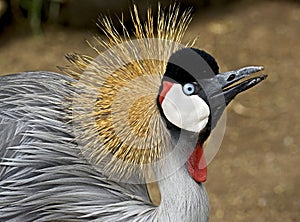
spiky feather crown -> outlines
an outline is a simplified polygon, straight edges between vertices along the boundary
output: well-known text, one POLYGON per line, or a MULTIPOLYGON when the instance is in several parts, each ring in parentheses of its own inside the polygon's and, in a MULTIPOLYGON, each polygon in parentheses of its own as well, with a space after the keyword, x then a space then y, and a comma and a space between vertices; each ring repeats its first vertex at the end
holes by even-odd
POLYGON ((156 101, 162 77, 165 71, 168 59, 176 51, 189 45, 181 45, 183 36, 191 20, 190 9, 180 13, 178 5, 174 5, 163 11, 159 5, 156 19, 154 16, 152 10, 148 8, 146 22, 142 22, 139 17, 138 9, 135 5, 131 14, 134 29, 133 38, 121 19, 122 32, 117 31, 109 17, 104 17, 99 24, 107 39, 103 40, 99 37, 95 37, 96 43, 90 45, 99 54, 96 58, 75 54, 67 56, 73 67, 66 67, 63 71, 79 80, 74 84, 76 91, 72 100, 72 118, 77 142, 82 146, 82 152, 89 162, 100 169, 103 173, 113 179, 121 180, 125 178, 149 178, 154 167, 171 149, 171 139, 163 121, 160 116, 156 101))

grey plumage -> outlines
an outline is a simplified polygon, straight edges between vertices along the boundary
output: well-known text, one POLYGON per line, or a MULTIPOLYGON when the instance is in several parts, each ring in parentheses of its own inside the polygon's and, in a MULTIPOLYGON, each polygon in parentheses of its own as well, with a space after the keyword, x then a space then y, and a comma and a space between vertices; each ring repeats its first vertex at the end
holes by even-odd
POLYGON ((52 221, 56 220, 71 221, 207 221, 209 208, 206 194, 203 184, 195 182, 189 175, 185 166, 169 177, 159 181, 162 198, 160 206, 154 206, 150 200, 145 184, 131 184, 119 183, 108 180, 103 174, 89 164, 82 155, 78 146, 73 139, 71 123, 68 123, 66 110, 63 101, 72 94, 74 90, 72 84, 73 79, 59 74, 47 72, 30 72, 0 77, 0 221, 52 221))

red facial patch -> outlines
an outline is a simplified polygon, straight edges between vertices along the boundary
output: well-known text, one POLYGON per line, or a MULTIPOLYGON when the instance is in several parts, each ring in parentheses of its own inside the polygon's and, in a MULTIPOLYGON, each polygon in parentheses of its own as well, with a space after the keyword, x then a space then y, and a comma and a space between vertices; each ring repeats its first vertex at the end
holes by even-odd
POLYGON ((198 143, 195 149, 192 154, 188 160, 187 164, 188 170, 191 176, 195 181, 200 182, 205 182, 207 177, 207 168, 206 161, 204 157, 204 151, 202 146, 198 143))
POLYGON ((159 102, 161 105, 168 91, 170 90, 174 83, 169 82, 167 81, 163 81, 163 87, 161 92, 159 96, 159 102))

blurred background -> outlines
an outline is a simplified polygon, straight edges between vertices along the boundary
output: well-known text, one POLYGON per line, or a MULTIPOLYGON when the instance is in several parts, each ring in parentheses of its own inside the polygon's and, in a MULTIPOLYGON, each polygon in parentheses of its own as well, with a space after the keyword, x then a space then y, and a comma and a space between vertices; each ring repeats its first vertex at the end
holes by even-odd
MULTIPOLYGON (((258 86, 237 97, 230 106, 227 113, 227 130, 220 150, 208 169, 208 180, 206 184, 211 203, 211 221, 250 221, 297 222, 300 217, 300 150, 300 114, 299 110, 300 82, 300 37, 300 1, 258 0, 186 0, 181 2, 183 8, 192 6, 194 14, 192 22, 185 36, 186 42, 198 37, 196 45, 214 55, 223 71, 249 65, 261 65, 265 67, 264 73, 269 74, 268 79, 258 86)), ((153 0, 141 0, 133 1, 125 0, 115 1, 93 0, 0 0, 0 75, 25 71, 37 70, 60 71, 55 67, 67 64, 63 54, 76 52, 91 55, 95 54, 86 43, 95 34, 102 35, 95 24, 100 13, 120 16, 123 11, 125 21, 130 20, 129 10, 133 2, 137 4, 143 17, 149 5, 156 9, 157 2, 153 0)), ((155 201, 159 201, 159 195, 154 193, 155 201)), ((168 5, 169 1, 162 1, 162 5, 168 5)))

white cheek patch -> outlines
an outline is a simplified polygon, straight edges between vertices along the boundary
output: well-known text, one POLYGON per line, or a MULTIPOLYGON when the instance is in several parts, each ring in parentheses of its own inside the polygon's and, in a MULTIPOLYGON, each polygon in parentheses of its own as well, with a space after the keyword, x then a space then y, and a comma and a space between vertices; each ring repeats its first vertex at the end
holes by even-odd
POLYGON ((208 121, 209 115, 210 113, 209 108, 205 101, 197 95, 188 96, 183 93, 181 84, 174 84, 168 92, 165 97, 161 105, 163 111, 166 117, 171 123, 180 128, 193 132, 200 132, 206 125, 208 121))

